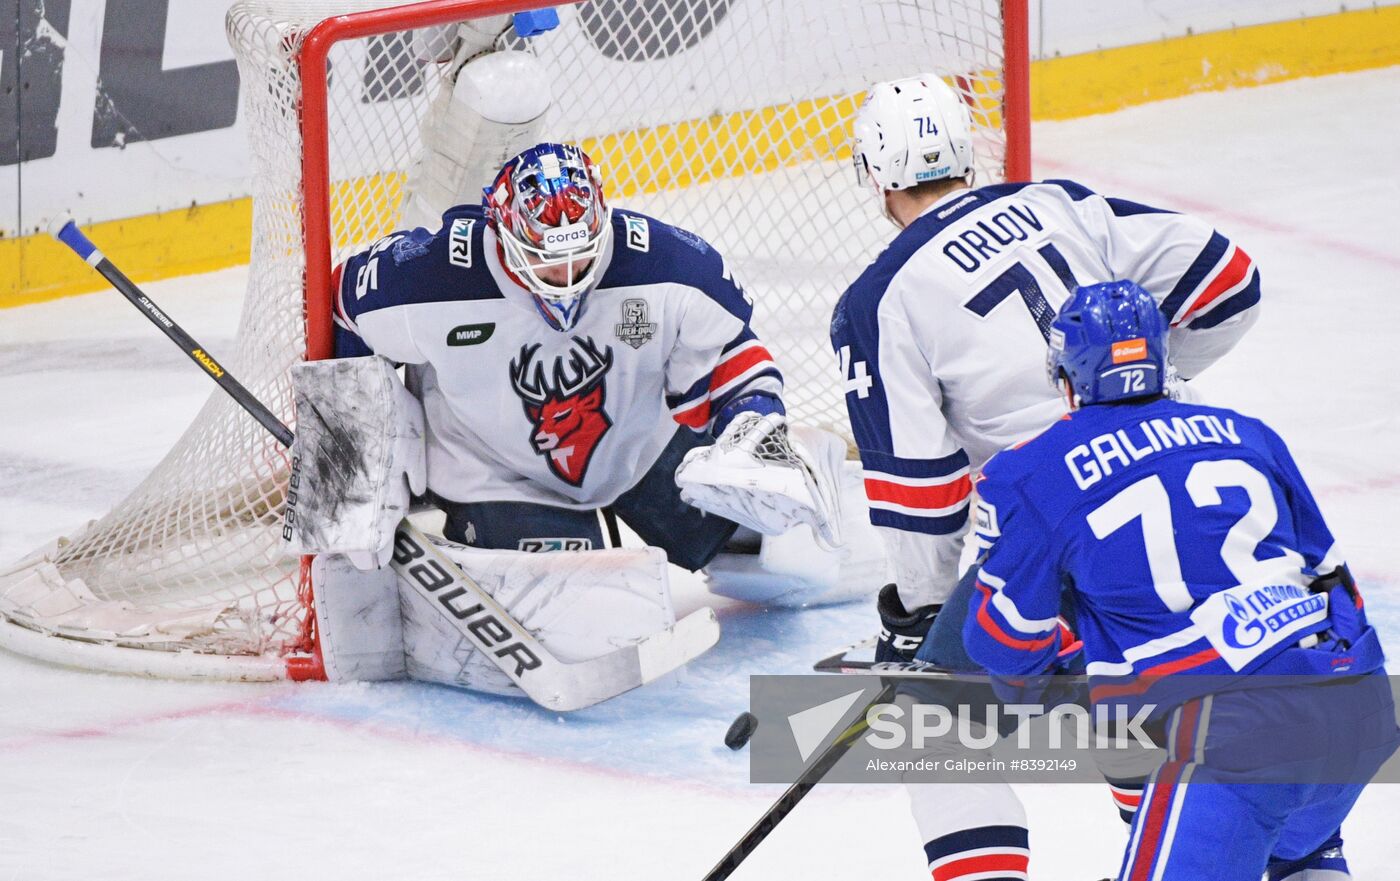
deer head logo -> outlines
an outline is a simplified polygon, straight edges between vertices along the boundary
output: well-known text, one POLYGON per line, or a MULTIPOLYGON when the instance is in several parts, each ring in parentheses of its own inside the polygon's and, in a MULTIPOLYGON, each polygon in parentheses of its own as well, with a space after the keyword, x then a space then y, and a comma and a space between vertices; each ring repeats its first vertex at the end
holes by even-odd
POLYGON ((512 360, 510 367, 513 388, 522 401, 526 414, 535 427, 530 442, 534 450, 546 458, 551 471, 561 479, 576 487, 582 484, 593 452, 612 423, 603 409, 605 394, 604 378, 614 362, 611 346, 600 352, 592 339, 574 336, 568 353, 554 359, 552 372, 547 373, 544 364, 535 358, 541 344, 522 346, 518 360, 512 360))

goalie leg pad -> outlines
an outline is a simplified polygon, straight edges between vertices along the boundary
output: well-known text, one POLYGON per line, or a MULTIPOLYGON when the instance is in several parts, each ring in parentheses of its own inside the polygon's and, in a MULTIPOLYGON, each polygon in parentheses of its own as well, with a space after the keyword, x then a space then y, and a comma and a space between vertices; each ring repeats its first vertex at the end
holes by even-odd
MULTIPOLYGON (((572 663, 597 657, 623 645, 637 642, 675 624, 663 553, 655 549, 541 553, 479 550, 445 543, 441 548, 559 660, 572 663)), ((519 688, 488 658, 482 655, 461 632, 462 623, 447 596, 425 596, 410 585, 399 583, 408 677, 494 694, 520 696, 519 688)))
POLYGON ((331 681, 376 681, 402 679, 407 675, 397 579, 390 568, 359 570, 343 555, 321 554, 312 562, 312 583, 319 645, 327 678, 331 681))
POLYGON ((869 599, 890 579, 890 570, 879 534, 869 522, 859 464, 845 462, 839 477, 842 546, 832 550, 820 545, 808 529, 794 529, 777 536, 763 536, 758 554, 721 553, 705 569, 709 589, 715 594, 747 602, 776 607, 822 605, 869 599))

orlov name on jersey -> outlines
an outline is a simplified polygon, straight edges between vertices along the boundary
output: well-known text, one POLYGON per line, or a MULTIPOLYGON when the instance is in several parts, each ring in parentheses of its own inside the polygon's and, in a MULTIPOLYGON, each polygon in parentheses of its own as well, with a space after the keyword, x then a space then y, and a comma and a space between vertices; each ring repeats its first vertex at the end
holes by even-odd
POLYGON ((546 457, 550 469, 556 476, 574 486, 582 486, 592 454, 613 423, 604 410, 606 375, 613 365, 613 350, 608 346, 600 352, 591 337, 582 338, 575 336, 567 353, 554 358, 552 370, 546 373, 544 362, 535 359, 540 343, 522 346, 518 360, 512 360, 510 370, 513 387, 534 427, 530 442, 537 453, 546 457))

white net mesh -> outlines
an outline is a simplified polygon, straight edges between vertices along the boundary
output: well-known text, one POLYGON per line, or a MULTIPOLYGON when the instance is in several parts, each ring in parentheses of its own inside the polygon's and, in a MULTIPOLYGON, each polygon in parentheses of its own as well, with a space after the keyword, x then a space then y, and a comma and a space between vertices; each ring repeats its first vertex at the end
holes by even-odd
MULTIPOLYGON (((840 428, 844 420, 840 377, 826 339, 831 310, 839 294, 893 234, 868 192, 857 188, 849 160, 849 122, 868 83, 933 69, 962 91, 973 110, 980 181, 1001 180, 1007 144, 1002 123, 1003 17, 997 0, 594 0, 560 8, 561 27, 527 42, 508 31, 498 45, 532 51, 549 69, 555 93, 544 136, 580 142, 603 169, 611 203, 649 213, 698 233, 720 248, 756 302, 755 326, 786 373, 789 407, 797 420, 840 428)), ((177 646, 227 654, 270 654, 308 648, 298 563, 281 550, 280 517, 289 461, 284 450, 222 394, 215 394, 171 453, 128 499, 50 557, 63 581, 80 579, 95 604, 119 605, 129 613, 205 610, 217 621, 177 646)), ((385 7, 383 0, 253 0, 234 5, 227 20, 242 79, 243 121, 251 135, 256 174, 252 268, 236 346, 218 357, 284 421, 292 418, 288 368, 306 353, 297 50, 310 27, 328 16, 385 7)), ((333 259, 337 261, 395 228, 405 171, 418 155, 420 123, 450 66, 423 58, 406 21, 401 31, 337 44, 329 56, 329 151, 333 259)), ((19 575, 0 576, 0 615, 53 633, 33 600, 33 579, 20 600, 19 575)), ((156 647, 171 643, 139 638, 139 626, 117 636, 94 631, 85 638, 156 647)))

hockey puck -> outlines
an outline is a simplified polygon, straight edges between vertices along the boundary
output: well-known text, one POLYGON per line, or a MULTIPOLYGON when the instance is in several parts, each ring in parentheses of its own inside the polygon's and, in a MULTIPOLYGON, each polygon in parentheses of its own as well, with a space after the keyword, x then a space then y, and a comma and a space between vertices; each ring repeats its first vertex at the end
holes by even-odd
POLYGON ((755 715, 747 711, 738 715, 729 727, 724 739, 725 745, 732 750, 742 749, 748 742, 757 728, 758 721, 755 715))

